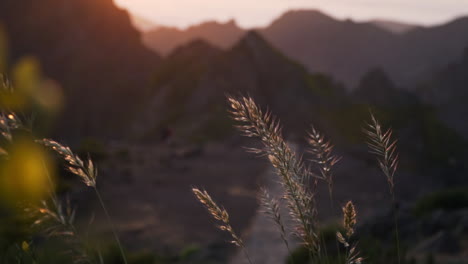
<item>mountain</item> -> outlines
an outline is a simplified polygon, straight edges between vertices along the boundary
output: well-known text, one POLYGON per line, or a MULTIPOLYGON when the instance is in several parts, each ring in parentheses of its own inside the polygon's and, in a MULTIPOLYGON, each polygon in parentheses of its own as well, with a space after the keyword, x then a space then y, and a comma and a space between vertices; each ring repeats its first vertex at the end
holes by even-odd
POLYGON ((379 68, 375 68, 366 73, 359 82, 359 84, 353 92, 354 101, 358 103, 362 103, 374 106, 383 107, 393 109, 419 103, 419 100, 415 94, 402 89, 398 87, 394 83, 383 70, 379 68))
POLYGON ((165 59, 154 76, 152 94, 143 105, 146 110, 139 122, 139 133, 145 141, 158 140, 168 131, 177 139, 197 143, 215 140, 226 140, 237 135, 227 112, 226 95, 249 95, 264 109, 268 109, 281 120, 285 137, 299 143, 312 124, 328 136, 337 146, 338 151, 346 156, 344 160, 356 157, 367 157, 362 130, 365 121, 369 119, 369 109, 373 112, 386 127, 391 125, 399 142, 402 163, 401 170, 413 176, 422 175, 450 182, 458 181, 465 171, 460 165, 466 158, 466 143, 451 129, 442 122, 435 113, 433 106, 423 103, 413 92, 402 89, 392 82, 384 70, 378 69, 371 70, 361 78, 355 90, 351 93, 329 76, 322 74, 311 74, 300 64, 288 58, 266 41, 262 35, 254 31, 250 31, 231 48, 227 50, 223 50, 202 40, 196 40, 178 48, 165 59))
POLYGON ((171 127, 175 129, 177 134, 199 139, 215 137, 223 137, 228 133, 232 133, 231 123, 226 112, 226 94, 236 95, 243 94, 248 94, 252 96, 263 106, 267 106, 282 119, 289 132, 297 132, 307 129, 313 118, 320 115, 312 109, 332 107, 339 103, 344 91, 329 78, 319 75, 310 75, 305 68, 286 57, 268 43, 256 32, 249 32, 229 50, 223 51, 203 41, 196 41, 176 49, 163 63, 156 74, 154 84, 154 93, 149 102, 149 113, 158 113, 158 117, 149 115, 146 120, 158 120, 156 127, 145 129, 157 134, 163 127, 171 127))
POLYGON ((289 11, 276 20, 269 26, 262 31, 265 37, 288 56, 304 64, 310 71, 327 73, 348 84, 354 85, 364 73, 368 71, 370 67, 381 65, 380 61, 392 48, 391 44, 395 36, 391 33, 381 29, 372 24, 366 23, 356 23, 350 20, 338 21, 318 11, 313 10, 309 11, 289 11))
POLYGON ((463 33, 468 29, 468 18, 462 18, 440 26, 424 28, 416 28, 403 34, 394 34, 371 23, 357 23, 349 20, 343 21, 336 20, 317 11, 291 11, 274 21, 269 27, 264 30, 264 34, 272 43, 289 56, 299 61, 307 66, 309 70, 322 72, 330 74, 351 86, 355 86, 360 77, 372 68, 379 67, 385 70, 398 85, 408 85, 424 78, 428 73, 449 63, 459 57, 468 42, 468 35, 463 33))
POLYGON ((468 28, 468 17, 463 17, 454 20, 448 23, 432 27, 421 27, 404 34, 394 42, 395 47, 390 54, 389 59, 383 63, 386 71, 390 74, 391 78, 401 83, 414 85, 422 80, 429 78, 433 72, 444 68, 448 65, 462 57, 465 48, 468 44, 468 34, 464 34, 468 28))
POLYGON ((456 62, 452 63, 441 70, 435 73, 426 81, 420 84, 417 90, 419 94, 426 102, 431 104, 436 107, 441 120, 442 120, 451 127, 452 127, 468 141, 468 124, 461 120, 465 120, 468 115, 468 109, 467 105, 468 99, 468 45, 463 56, 456 62))
MULTIPOLYGON (((325 73, 346 84, 350 89, 355 88, 362 76, 372 69, 377 67, 383 69, 396 84, 403 87, 412 87, 419 81, 427 78, 429 74, 435 70, 440 69, 461 56, 463 49, 468 43, 468 34, 464 34, 468 28, 468 18, 461 18, 445 24, 431 27, 419 27, 390 21, 380 20, 358 23, 351 20, 338 20, 316 10, 293 10, 285 13, 266 27, 258 30, 270 43, 289 57, 305 65, 309 71, 325 73)), ((210 37, 204 37, 196 30, 178 31, 173 29, 169 30, 154 31, 150 34, 145 35, 145 43, 154 49, 168 51, 179 45, 186 43, 196 38, 203 38, 220 47, 230 47, 243 32, 238 27, 234 30, 224 24, 216 24, 220 30, 210 30, 210 37), (233 38, 226 38, 224 33, 232 31, 236 33, 229 33, 233 38)))
MULTIPOLYGON (((357 87, 351 94, 351 104, 347 106, 338 113, 339 118, 338 125, 345 123, 341 130, 349 134, 355 133, 355 137, 360 132, 354 125, 368 119, 370 110, 380 121, 384 126, 391 126, 395 136, 398 140, 398 151, 400 155, 400 171, 410 167, 411 173, 419 173, 425 176, 433 175, 445 184, 450 184, 463 182, 468 168, 464 165, 468 159, 468 142, 465 134, 447 121, 445 117, 440 114, 440 107, 426 100, 422 100, 421 96, 414 91, 403 89, 395 85, 382 69, 373 69, 363 76, 357 87)), ((459 122, 464 119, 459 112, 457 117, 459 122)))
POLYGON ((147 80, 161 59, 158 55, 144 47, 141 42, 139 32, 132 26, 127 12, 116 7, 112 0, 1 0, 0 5, 0 23, 4 24, 10 43, 10 61, 14 61, 25 55, 33 55, 39 59, 46 76, 58 81, 63 88, 66 99, 66 107, 58 125, 61 129, 60 134, 70 137, 103 136, 109 138, 124 133, 127 122, 135 113, 141 99, 146 94, 147 80))
POLYGON ((393 33, 400 34, 406 33, 410 31, 419 27, 419 26, 411 24, 403 23, 395 21, 380 19, 376 19, 369 22, 383 29, 393 33))
POLYGON ((173 51, 178 46, 199 38, 204 40, 216 46, 223 48, 229 48, 244 34, 244 30, 238 27, 234 20, 232 20, 225 23, 211 22, 206 22, 198 25, 192 26, 184 30, 168 27, 159 27, 145 34, 144 35, 144 41, 147 45, 149 47, 161 54, 166 55, 173 51))

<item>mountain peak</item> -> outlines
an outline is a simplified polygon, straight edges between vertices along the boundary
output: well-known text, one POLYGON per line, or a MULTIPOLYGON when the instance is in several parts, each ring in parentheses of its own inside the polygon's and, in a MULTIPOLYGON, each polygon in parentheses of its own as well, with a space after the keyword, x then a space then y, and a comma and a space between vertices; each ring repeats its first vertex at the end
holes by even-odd
POLYGON ((294 16, 298 17, 302 16, 318 18, 326 18, 331 19, 331 17, 323 12, 317 9, 298 9, 294 10, 291 10, 286 12, 281 16, 283 17, 294 16))
POLYGON ((266 41, 258 32, 254 30, 249 30, 242 39, 241 41, 251 42, 266 43, 266 41))
POLYGON ((186 31, 201 30, 210 30, 208 29, 215 30, 226 30, 226 28, 238 30, 242 30, 241 29, 237 24, 237 22, 233 19, 230 20, 225 22, 214 21, 216 20, 202 22, 202 23, 194 25, 189 27, 186 31))
POLYGON ((228 22, 222 23, 215 21, 209 21, 196 25, 191 26, 186 29, 181 30, 181 29, 166 27, 161 27, 144 35, 144 43, 149 47, 156 51, 165 55, 170 54, 176 47, 187 43, 194 39, 202 39, 213 45, 226 49, 232 47, 232 44, 236 42, 243 34, 244 30, 240 28, 234 20, 229 20, 228 22))
POLYGON ((292 10, 285 13, 276 20, 272 22, 271 27, 276 25, 281 24, 289 26, 294 25, 298 25, 296 26, 303 25, 320 23, 336 21, 333 18, 318 10, 314 9, 308 10, 292 10))
POLYGON ((243 38, 241 38, 239 42, 235 45, 233 49, 239 49, 239 48, 247 50, 254 54, 262 54, 270 51, 274 49, 266 39, 256 31, 252 30, 246 33, 243 38))
POLYGON ((220 53, 221 51, 220 49, 212 45, 206 41, 202 39, 198 38, 186 44, 182 45, 177 48, 171 53, 169 57, 183 57, 193 55, 202 56, 206 56, 211 57, 212 55, 216 55, 220 53))

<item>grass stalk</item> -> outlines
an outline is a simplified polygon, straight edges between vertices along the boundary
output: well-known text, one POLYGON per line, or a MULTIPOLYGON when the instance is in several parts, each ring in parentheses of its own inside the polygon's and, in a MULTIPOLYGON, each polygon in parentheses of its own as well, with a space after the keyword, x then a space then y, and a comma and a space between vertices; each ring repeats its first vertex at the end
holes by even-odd
POLYGON ((245 256, 249 263, 249 264, 253 264, 253 263, 244 244, 244 243, 240 236, 238 236, 230 224, 230 220, 228 212, 223 208, 219 207, 217 203, 213 200, 206 190, 201 190, 195 187, 192 190, 192 191, 198 200, 208 211, 211 216, 221 224, 217 227, 221 230, 226 232, 230 234, 233 240, 230 242, 232 243, 240 248, 243 252, 245 256))
POLYGON ((118 235, 116 231, 115 227, 108 211, 101 196, 101 195, 96 186, 93 187, 93 188, 99 201, 101 207, 106 216, 107 221, 109 224, 115 240, 118 246, 122 259, 124 262, 124 264, 128 264, 128 263, 123 247, 121 243, 118 235))
MULTIPOLYGON (((280 204, 278 199, 271 199, 270 195, 266 189, 262 188, 260 191, 260 195, 259 199, 260 203, 265 209, 264 213, 275 223, 279 230, 281 238, 288 252, 288 256, 292 256, 292 252, 290 248, 289 243, 287 240, 286 229, 284 224, 282 218, 280 211, 280 204)), ((292 257, 292 264, 294 264, 294 260, 292 257)))
POLYGON ((390 128, 385 131, 371 112, 371 122, 369 122, 363 132, 368 136, 368 142, 369 152, 375 155, 377 159, 380 168, 387 180, 392 201, 395 232, 395 239, 397 254, 398 264, 401 264, 401 258, 400 243, 398 225, 398 209, 395 192, 395 186, 394 177, 398 166, 399 158, 397 151, 397 140, 393 140, 393 132, 390 128))
POLYGON ((395 237, 397 254, 398 264, 402 263, 401 262, 400 242, 399 233, 398 217, 398 213, 399 211, 397 202, 394 193, 392 193, 393 212, 394 219, 395 233, 395 237))

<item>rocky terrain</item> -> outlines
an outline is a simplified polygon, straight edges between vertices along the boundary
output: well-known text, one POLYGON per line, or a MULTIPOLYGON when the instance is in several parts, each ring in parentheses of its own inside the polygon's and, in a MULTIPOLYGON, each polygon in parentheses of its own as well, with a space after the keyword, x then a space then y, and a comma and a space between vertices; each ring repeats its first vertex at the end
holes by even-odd
POLYGON ((0 2, 0 22, 5 29, 9 44, 9 61, 13 63, 23 56, 33 56, 38 59, 46 76, 60 82, 65 96, 65 108, 57 126, 57 134, 69 138, 98 136, 113 137, 121 136, 129 125, 128 120, 134 116, 140 101, 146 95, 149 77, 160 61, 160 57, 143 46, 140 39, 140 33, 132 26, 128 13, 116 7, 112 0, 46 0, 42 1, 28 0, 6 0, 0 2))

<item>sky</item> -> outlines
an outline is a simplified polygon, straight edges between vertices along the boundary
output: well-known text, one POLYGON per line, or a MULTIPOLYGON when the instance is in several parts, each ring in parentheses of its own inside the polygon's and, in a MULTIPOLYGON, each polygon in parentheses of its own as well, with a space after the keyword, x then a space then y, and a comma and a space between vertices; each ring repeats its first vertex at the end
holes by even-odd
POLYGON ((248 28, 265 26, 286 11, 292 9, 318 9, 338 19, 350 18, 357 21, 364 21, 377 18, 392 20, 424 25, 432 25, 446 22, 456 17, 468 14, 468 0, 114 0, 117 5, 126 9, 135 14, 160 25, 173 26, 183 28, 191 25, 210 20, 216 20, 222 22, 235 19, 239 25, 248 28))

